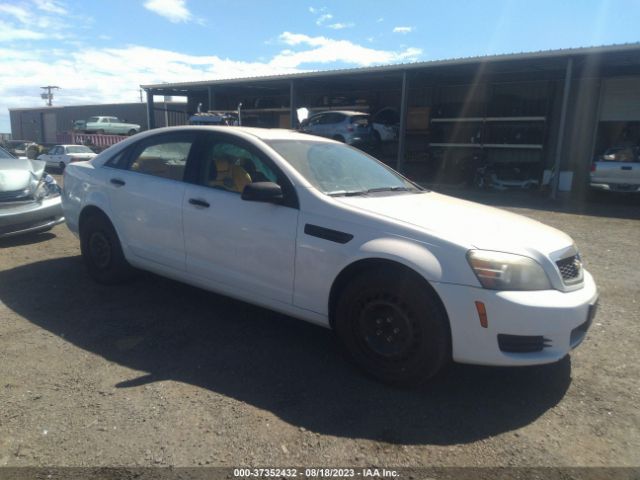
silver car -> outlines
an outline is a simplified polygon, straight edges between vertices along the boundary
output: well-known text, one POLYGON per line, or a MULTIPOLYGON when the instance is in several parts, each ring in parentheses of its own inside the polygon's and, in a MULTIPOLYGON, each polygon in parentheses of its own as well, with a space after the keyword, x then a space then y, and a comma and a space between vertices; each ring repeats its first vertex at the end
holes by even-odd
POLYGON ((14 157, 5 150, 0 147, 0 238, 27 233, 45 231, 64 221, 61 203, 61 190, 53 177, 45 173, 45 162, 14 157))
POLYGON ((327 111, 314 114, 300 124, 300 129, 302 132, 321 136, 333 139, 350 145, 359 146, 365 146, 369 144, 375 143, 374 132, 370 122, 370 116, 365 113, 354 111, 327 111))
POLYGON ((592 189, 620 192, 640 193, 640 146, 621 146, 610 148, 592 163, 590 177, 590 185, 592 189))

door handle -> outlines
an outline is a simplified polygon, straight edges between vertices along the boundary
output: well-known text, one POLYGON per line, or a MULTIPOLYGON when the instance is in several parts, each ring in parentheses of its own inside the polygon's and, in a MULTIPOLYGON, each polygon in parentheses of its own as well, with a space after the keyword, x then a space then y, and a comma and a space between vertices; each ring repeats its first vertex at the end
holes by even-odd
POLYGON ((192 205, 202 207, 207 208, 211 205, 209 203, 203 200, 190 198, 192 199, 189 199, 189 203, 192 205))
POLYGON ((118 187, 124 186, 125 184, 126 183, 122 180, 114 178, 112 178, 109 182, 118 187))

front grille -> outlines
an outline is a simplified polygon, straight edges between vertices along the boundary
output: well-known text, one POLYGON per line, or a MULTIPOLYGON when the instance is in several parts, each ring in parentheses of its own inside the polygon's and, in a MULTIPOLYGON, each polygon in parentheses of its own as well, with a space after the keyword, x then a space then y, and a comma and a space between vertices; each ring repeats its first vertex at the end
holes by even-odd
POLYGON ((518 335, 498 334, 498 344, 501 351, 511 353, 530 353, 542 351, 545 347, 549 347, 551 345, 550 340, 542 336, 524 336, 518 335))
POLYGON ((569 284, 576 283, 582 280, 582 263, 579 256, 580 255, 576 255, 562 259, 556 262, 558 268, 564 282, 564 283, 569 284))
POLYGON ((30 199, 30 193, 31 193, 30 189, 20 189, 22 190, 8 191, 4 192, 0 192, 0 202, 7 202, 24 201, 30 199))

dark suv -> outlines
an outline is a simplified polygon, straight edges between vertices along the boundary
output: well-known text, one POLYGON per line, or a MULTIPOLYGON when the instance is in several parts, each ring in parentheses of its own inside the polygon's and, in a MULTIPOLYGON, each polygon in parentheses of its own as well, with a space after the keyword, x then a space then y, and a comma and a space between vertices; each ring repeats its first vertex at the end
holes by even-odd
POLYGON ((352 145, 357 146, 362 146, 375 143, 374 133, 369 114, 355 111, 327 111, 318 113, 312 115, 301 123, 300 128, 302 132, 326 137, 352 145))

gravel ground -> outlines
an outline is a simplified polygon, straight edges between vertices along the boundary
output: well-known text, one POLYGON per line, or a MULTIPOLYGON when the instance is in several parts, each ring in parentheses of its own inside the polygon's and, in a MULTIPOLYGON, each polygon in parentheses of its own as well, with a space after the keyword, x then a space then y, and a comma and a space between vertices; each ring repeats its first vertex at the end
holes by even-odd
POLYGON ((62 224, 48 233, 0 242, 0 466, 374 466, 640 466, 640 355, 638 347, 640 264, 640 208, 623 198, 584 208, 568 205, 557 210, 547 201, 533 198, 490 194, 475 195, 482 201, 499 205, 567 231, 576 241, 601 290, 600 310, 587 340, 571 356, 552 366, 512 369, 453 365, 431 384, 415 390, 392 389, 366 378, 342 358, 329 331, 255 307, 148 274, 126 286, 104 287, 91 282, 82 264, 77 240, 62 224))

